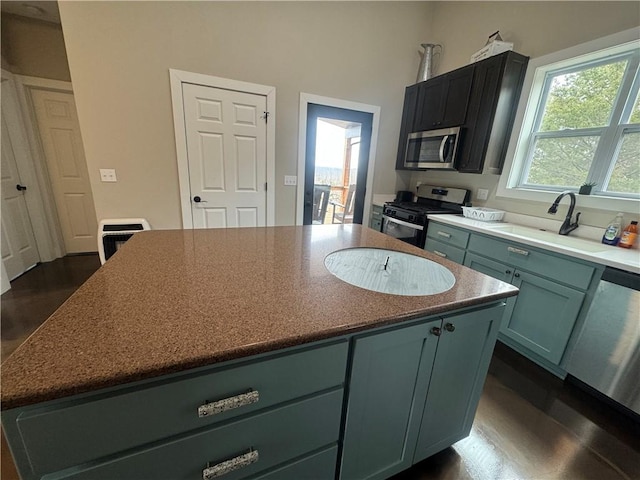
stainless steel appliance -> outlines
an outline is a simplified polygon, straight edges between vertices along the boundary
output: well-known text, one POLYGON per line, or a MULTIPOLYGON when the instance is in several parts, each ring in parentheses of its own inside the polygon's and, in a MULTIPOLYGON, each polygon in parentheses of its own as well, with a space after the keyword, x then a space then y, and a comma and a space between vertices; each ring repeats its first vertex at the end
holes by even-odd
POLYGON ((409 168, 440 169, 455 170, 455 162, 460 131, 459 127, 453 128, 443 129, 419 132, 409 134, 404 160, 404 167, 409 168))
POLYGON ((607 267, 594 297, 581 332, 567 366, 568 378, 570 382, 575 378, 640 415, 640 275, 635 274, 607 267))
POLYGON ((462 206, 466 204, 469 198, 469 190, 464 189, 440 187, 431 185, 420 185, 417 189, 417 201, 403 202, 386 202, 383 208, 383 217, 382 232, 406 242, 424 248, 426 238, 427 222, 427 215, 436 214, 462 214, 462 206))

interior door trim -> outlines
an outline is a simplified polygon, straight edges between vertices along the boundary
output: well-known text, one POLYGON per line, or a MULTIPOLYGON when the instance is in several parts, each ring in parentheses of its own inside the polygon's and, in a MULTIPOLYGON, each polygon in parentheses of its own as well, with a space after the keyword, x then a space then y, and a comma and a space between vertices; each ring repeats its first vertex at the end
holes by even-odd
POLYGON ((28 185, 33 185, 30 195, 25 197, 41 261, 51 261, 62 256, 66 253, 59 224, 57 220, 58 216, 50 180, 47 171, 45 155, 40 143, 40 136, 31 98, 31 91, 36 90, 56 91, 73 94, 72 84, 68 82, 15 74, 2 69, 2 79, 12 87, 4 92, 7 96, 3 101, 3 107, 9 107, 6 113, 12 112, 16 118, 8 125, 12 138, 20 145, 18 154, 25 160, 18 164, 21 179, 28 185))
POLYGON ((231 90, 265 96, 269 114, 267 123, 266 168, 267 179, 266 226, 275 226, 275 149, 276 91, 275 87, 245 82, 207 75, 173 69, 169 69, 177 160, 182 220, 183 229, 193 229, 193 223, 191 205, 191 191, 189 181, 189 174, 184 106, 182 91, 183 83, 195 84, 210 87, 231 90))
POLYGON ((374 166, 375 162, 380 112, 381 108, 378 106, 327 97, 301 92, 299 109, 298 170, 295 225, 303 225, 304 205, 304 190, 307 120, 307 112, 309 103, 359 111, 372 114, 372 128, 368 162, 365 201, 363 215, 363 224, 367 225, 370 214, 370 207, 372 202, 373 190, 374 166))

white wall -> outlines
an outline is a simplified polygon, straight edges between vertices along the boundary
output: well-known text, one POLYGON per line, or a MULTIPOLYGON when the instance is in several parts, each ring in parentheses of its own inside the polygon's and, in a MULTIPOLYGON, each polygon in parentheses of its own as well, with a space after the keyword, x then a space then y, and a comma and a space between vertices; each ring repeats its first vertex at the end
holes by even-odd
POLYGON ((405 86, 414 82, 419 63, 419 45, 431 39, 430 31, 432 3, 419 2, 90 2, 59 2, 69 63, 98 218, 117 217, 146 217, 154 228, 181 228, 181 222, 168 69, 172 68, 272 86, 277 88, 276 135, 276 224, 293 224, 295 219, 295 187, 282 186, 283 175, 297 174, 298 105, 300 91, 381 106, 381 116, 374 184, 375 193, 393 193, 399 185, 394 167, 404 91, 405 86), (118 183, 100 183, 98 168, 116 168, 118 183))
MULTIPOLYGON (((503 40, 513 42, 515 51, 534 58, 594 39, 640 25, 640 9, 637 2, 436 2, 434 6, 433 43, 441 43, 444 47, 439 74, 468 64, 470 56, 484 45, 489 35, 499 29, 503 40)), ((488 201, 484 202, 473 199, 474 205, 484 205, 523 214, 545 217, 548 207, 547 203, 509 200, 495 197, 499 176, 493 175, 481 175, 429 171, 402 175, 408 186, 413 189, 417 182, 471 188, 475 194, 476 188, 486 188, 491 192, 488 201)), ((615 216, 615 212, 580 207, 582 224, 603 227, 615 216)), ((624 220, 637 219, 640 213, 637 206, 629 208, 624 220)))

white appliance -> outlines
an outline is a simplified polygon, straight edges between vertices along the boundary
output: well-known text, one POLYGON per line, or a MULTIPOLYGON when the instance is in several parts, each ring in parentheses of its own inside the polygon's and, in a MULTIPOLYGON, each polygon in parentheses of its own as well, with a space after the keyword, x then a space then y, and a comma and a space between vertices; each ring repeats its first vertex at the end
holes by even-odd
POLYGON ((98 233, 98 248, 101 264, 103 264, 134 234, 140 231, 146 230, 150 230, 151 228, 147 220, 142 218, 124 218, 120 219, 104 219, 99 222, 98 233))

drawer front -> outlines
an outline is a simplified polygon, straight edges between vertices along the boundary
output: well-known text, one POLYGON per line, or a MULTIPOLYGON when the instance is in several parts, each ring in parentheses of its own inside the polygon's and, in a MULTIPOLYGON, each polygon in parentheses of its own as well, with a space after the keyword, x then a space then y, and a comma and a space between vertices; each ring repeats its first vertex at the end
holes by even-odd
POLYGON ((468 232, 456 228, 430 221, 428 224, 427 235, 429 237, 437 240, 443 243, 463 249, 467 247, 470 234, 468 232))
POLYGON ((337 458, 337 446, 333 447, 311 455, 282 467, 271 471, 265 474, 260 474, 255 477, 251 477, 251 480, 297 480, 314 478, 315 479, 331 479, 335 477, 337 458))
POLYGON ((247 454, 252 451, 257 452, 257 460, 253 463, 248 462, 223 476, 224 480, 238 480, 336 442, 339 435, 343 392, 340 388, 308 399, 260 413, 253 416, 181 438, 164 444, 125 455, 119 458, 83 469, 71 468, 64 472, 59 472, 47 478, 54 479, 120 480, 169 479, 174 480, 203 478, 203 469, 213 467, 247 454))
POLYGON ((182 377, 141 389, 126 389, 113 395, 60 403, 55 407, 27 410, 18 417, 17 424, 34 473, 44 473, 54 471, 198 428, 202 428, 212 424, 299 397, 343 384, 345 376, 348 344, 344 342, 227 368, 220 368, 210 373, 182 377), (199 418, 198 407, 206 403, 227 399, 232 398, 231 405, 236 408, 199 418), (252 389, 258 392, 259 398, 257 402, 243 405, 232 401, 252 389))
POLYGON ((532 247, 514 242, 505 241, 474 234, 470 238, 468 250, 478 253, 484 256, 546 277, 584 290, 588 288, 597 269, 593 266, 582 263, 578 260, 562 256, 558 256, 543 252, 532 247))
POLYGON ((425 250, 433 253, 443 258, 446 258, 462 265, 465 255, 465 250, 454 246, 443 243, 437 240, 431 238, 427 238, 425 246, 425 250))

